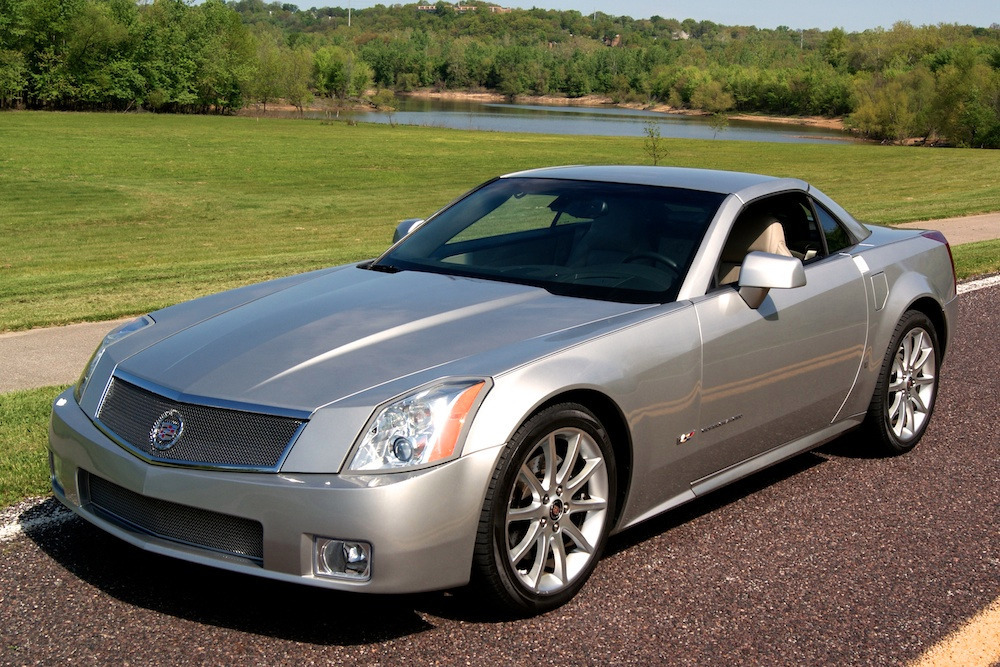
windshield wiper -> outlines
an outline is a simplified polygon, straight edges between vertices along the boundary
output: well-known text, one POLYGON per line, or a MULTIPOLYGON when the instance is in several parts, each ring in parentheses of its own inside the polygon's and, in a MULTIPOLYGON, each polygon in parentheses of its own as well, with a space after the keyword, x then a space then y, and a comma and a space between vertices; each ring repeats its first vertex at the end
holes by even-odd
POLYGON ((388 264, 381 264, 373 261, 366 264, 359 265, 359 268, 388 273, 397 273, 403 270, 401 268, 388 264))

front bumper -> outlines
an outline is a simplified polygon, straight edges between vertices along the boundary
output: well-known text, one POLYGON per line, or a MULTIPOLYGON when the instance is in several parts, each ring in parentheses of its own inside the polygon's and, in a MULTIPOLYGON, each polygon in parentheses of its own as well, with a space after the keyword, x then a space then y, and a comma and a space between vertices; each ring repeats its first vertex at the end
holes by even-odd
POLYGON ((191 469, 148 464, 120 447, 93 425, 68 390, 58 398, 53 409, 49 436, 53 489, 57 498, 86 520, 121 539, 146 550, 198 563, 270 578, 357 592, 403 593, 451 588, 468 583, 481 508, 501 447, 492 447, 424 471, 377 475, 334 475, 229 472, 191 469), (92 501, 87 481, 94 476, 120 487, 127 499, 136 494, 163 505, 202 509, 205 516, 217 514, 261 523, 260 558, 246 558, 193 545, 184 539, 164 539, 101 511, 92 501), (316 577, 313 560, 315 537, 365 541, 372 546, 371 578, 365 581, 316 577))

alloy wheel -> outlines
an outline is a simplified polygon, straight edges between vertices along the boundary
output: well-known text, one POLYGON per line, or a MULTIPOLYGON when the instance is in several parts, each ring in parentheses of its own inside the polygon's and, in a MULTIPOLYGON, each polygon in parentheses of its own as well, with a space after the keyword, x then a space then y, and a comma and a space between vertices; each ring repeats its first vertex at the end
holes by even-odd
POLYGON ((609 474, 601 450, 594 438, 583 430, 568 427, 554 430, 536 442, 528 451, 519 468, 507 503, 506 516, 506 554, 515 575, 523 587, 534 594, 550 594, 562 591, 588 570, 588 566, 594 558, 608 519, 609 474))

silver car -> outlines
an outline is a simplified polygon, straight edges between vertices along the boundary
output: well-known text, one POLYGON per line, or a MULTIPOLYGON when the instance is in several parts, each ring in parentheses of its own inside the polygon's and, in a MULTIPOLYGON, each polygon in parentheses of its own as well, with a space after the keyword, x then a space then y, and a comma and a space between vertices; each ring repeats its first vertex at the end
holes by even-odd
POLYGON ((74 387, 54 403, 50 440, 52 484, 56 497, 99 528, 150 551, 249 574, 349 591, 399 593, 477 585, 498 607, 530 615, 572 599, 595 568, 608 536, 861 426, 871 447, 893 455, 914 448, 932 416, 940 369, 956 317, 956 284, 949 246, 939 233, 865 227, 819 191, 802 181, 742 173, 670 168, 617 166, 550 168, 506 175, 480 186, 425 221, 404 221, 396 244, 375 260, 298 275, 209 296, 146 315, 108 334, 74 387))

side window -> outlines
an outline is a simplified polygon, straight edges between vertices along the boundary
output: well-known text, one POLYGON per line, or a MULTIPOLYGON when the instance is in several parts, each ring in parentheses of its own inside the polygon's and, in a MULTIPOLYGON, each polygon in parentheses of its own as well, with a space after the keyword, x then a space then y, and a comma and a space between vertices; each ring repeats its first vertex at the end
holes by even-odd
POLYGON ((824 256, 821 231, 807 197, 799 193, 786 193, 753 202, 740 213, 723 248, 717 268, 715 281, 717 285, 733 284, 738 281, 740 268, 747 252, 760 251, 798 258, 804 262, 824 256))
POLYGON ((816 202, 815 208, 825 235, 828 252, 832 254, 853 245, 853 240, 846 231, 826 209, 816 202))
POLYGON ((784 210, 777 214, 784 230, 786 244, 793 257, 800 258, 804 263, 825 256, 821 236, 820 227, 806 198, 799 196, 789 196, 784 210))

